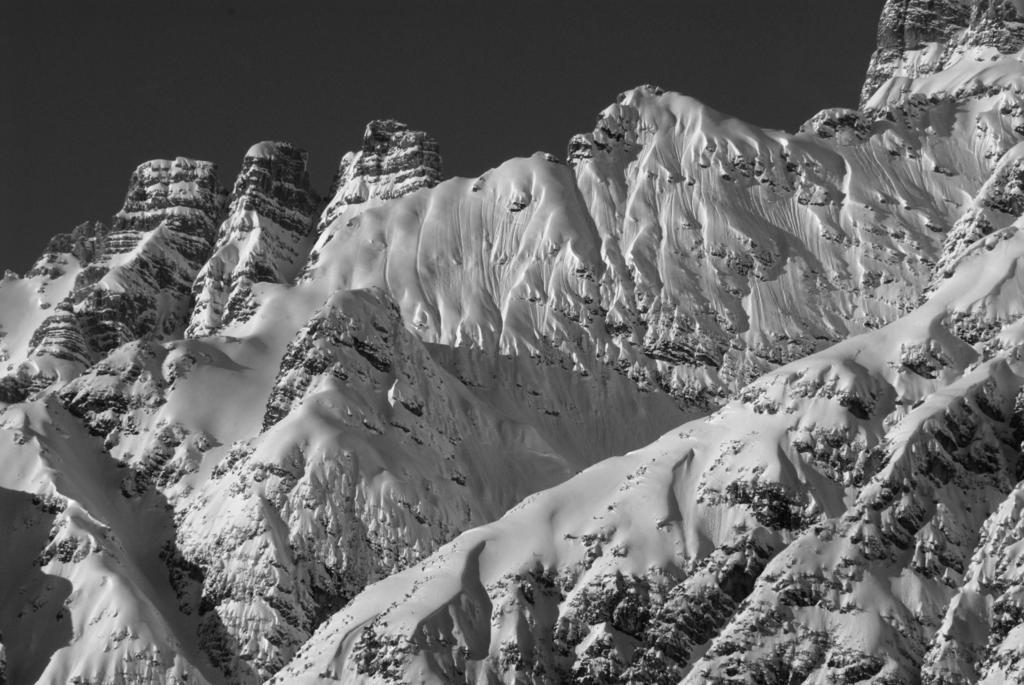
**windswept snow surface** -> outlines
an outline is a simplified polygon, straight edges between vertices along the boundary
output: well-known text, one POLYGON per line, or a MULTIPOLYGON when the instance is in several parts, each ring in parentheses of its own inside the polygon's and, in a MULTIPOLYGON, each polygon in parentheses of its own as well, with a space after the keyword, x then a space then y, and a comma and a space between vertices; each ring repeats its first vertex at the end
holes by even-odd
POLYGON ((999 321, 1016 322, 1024 312, 1024 235, 1015 224, 977 245, 960 261, 955 274, 916 311, 877 331, 858 336, 768 374, 716 414, 683 425, 645 448, 600 463, 559 486, 528 498, 495 523, 465 533, 423 563, 369 587, 314 635, 276 682, 311 682, 325 676, 347 682, 511 682, 521 677, 545 682, 642 680, 704 682, 736 676, 742 681, 795 682, 917 681, 922 675, 964 669, 993 683, 1020 677, 1015 633, 977 594, 1001 598, 1003 617, 1012 601, 1002 589, 1004 571, 992 570, 1000 555, 1017 558, 992 537, 1020 540, 1003 522, 1018 505, 1024 339, 1020 323, 1008 323, 986 344, 972 348, 945 327, 953 314, 983 307, 999 321), (986 566, 996 585, 963 584, 964 573, 984 574, 986 566), (975 650, 965 655, 949 645, 968 639, 975 650), (967 614, 979 628, 957 626, 957 614, 967 614))

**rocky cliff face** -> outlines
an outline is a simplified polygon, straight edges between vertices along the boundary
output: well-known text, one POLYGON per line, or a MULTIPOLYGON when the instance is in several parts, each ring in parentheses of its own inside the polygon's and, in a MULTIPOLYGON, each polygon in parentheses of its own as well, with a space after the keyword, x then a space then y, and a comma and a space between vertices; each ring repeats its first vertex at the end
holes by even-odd
POLYGON ((438 142, 424 131, 411 130, 404 123, 389 119, 371 121, 365 129, 362 149, 348 153, 342 157, 329 192, 329 202, 321 220, 321 230, 340 216, 348 206, 401 197, 421 188, 433 187, 442 180, 442 163, 438 142))
POLYGON ((195 281, 195 302, 187 332, 189 336, 206 335, 235 320, 244 320, 253 314, 258 305, 253 290, 257 283, 288 283, 293 279, 307 257, 314 238, 313 231, 319 208, 319 198, 310 186, 306 152, 287 143, 263 142, 253 146, 245 155, 241 171, 234 185, 227 218, 221 226, 213 255, 205 264, 195 281))
POLYGON ((986 62, 996 59, 995 55, 1010 55, 1024 48, 1024 6, 1017 0, 886 0, 879 26, 877 50, 873 54, 861 95, 861 105, 867 105, 888 80, 897 79, 895 95, 907 87, 907 82, 953 68, 982 70, 983 66, 968 64, 986 62))
POLYGON ((21 283, 11 283, 10 295, 23 300, 10 306, 36 310, 28 318, 37 320, 27 341, 7 353, 9 359, 23 362, 22 366, 11 369, 16 377, 35 377, 37 386, 58 378, 71 377, 118 346, 142 338, 166 339, 180 334, 188 316, 192 283, 209 254, 223 210, 224 194, 216 178, 216 166, 208 162, 179 158, 171 160, 154 160, 139 166, 132 175, 125 202, 109 229, 99 223, 83 224, 70 233, 53 239, 46 252, 21 283), (38 301, 16 292, 33 288, 38 301))
MULTIPOLYGON (((925 656, 923 680, 930 683, 972 682, 1016 682, 1024 678, 1022 667, 1020 602, 1021 598, 1021 579, 1019 559, 1022 547, 1022 514, 1021 483, 1016 487, 987 519, 981 529, 977 548, 964 574, 964 582, 950 601, 933 643, 925 656)), ((1014 425, 1019 436, 1020 421, 1014 425)))

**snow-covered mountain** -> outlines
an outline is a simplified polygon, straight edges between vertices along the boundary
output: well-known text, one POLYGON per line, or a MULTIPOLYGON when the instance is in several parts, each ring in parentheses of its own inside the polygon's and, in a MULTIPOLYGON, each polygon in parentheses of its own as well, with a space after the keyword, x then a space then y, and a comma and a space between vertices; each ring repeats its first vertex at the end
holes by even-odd
POLYGON ((181 158, 140 164, 111 227, 93 221, 55 238, 30 272, 0 281, 0 525, 9 554, 0 558, 0 679, 11 683, 508 682, 992 683, 1024 681, 1021 562, 1024 461, 1024 5, 992 0, 888 0, 859 110, 825 109, 793 133, 760 129, 679 94, 644 85, 624 93, 568 145, 567 162, 545 153, 506 162, 474 179, 444 178, 438 141, 393 120, 369 122, 361 149, 344 155, 324 199, 310 186, 306 152, 281 141, 253 145, 228 195, 211 163, 181 158))
POLYGON ((1014 538, 1011 515, 1018 498, 1024 374, 1020 317, 1024 312, 1024 236, 1016 224, 975 245, 949 279, 915 312, 877 331, 860 335, 772 372, 745 388, 738 399, 710 416, 687 423, 646 447, 594 466, 562 485, 528 498, 496 523, 467 532, 419 565, 369 588, 320 630, 279 677, 285 683, 324 673, 346 680, 473 682, 528 680, 742 682, 914 682, 922 675, 944 683, 938 674, 977 671, 994 682, 1010 681, 1014 649, 1014 538), (992 315, 994 335, 973 347, 952 332, 954 315, 981 305, 992 315), (965 579, 982 573, 987 579, 967 586, 965 579), (1007 548, 993 549, 993 536, 1006 540, 1007 548))

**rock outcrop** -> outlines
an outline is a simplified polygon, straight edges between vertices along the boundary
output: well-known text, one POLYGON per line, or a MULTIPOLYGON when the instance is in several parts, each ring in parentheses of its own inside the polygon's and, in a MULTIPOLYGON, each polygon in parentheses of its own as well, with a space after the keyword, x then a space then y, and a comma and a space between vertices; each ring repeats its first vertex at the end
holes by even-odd
POLYGON ((341 215, 348 206, 401 197, 421 188, 433 187, 442 180, 442 161, 437 141, 426 132, 409 129, 404 123, 389 119, 369 121, 364 133, 362 149, 348 153, 342 157, 331 185, 328 204, 320 223, 321 230, 341 215))
POLYGON ((292 281, 307 258, 314 239, 313 232, 321 201, 310 186, 306 152, 288 143, 262 142, 252 146, 243 159, 242 167, 233 189, 227 218, 221 226, 213 255, 204 265, 195 282, 195 304, 187 331, 188 336, 206 335, 235 320, 244 321, 259 307, 253 289, 259 283, 288 283, 292 281))
POLYGON ((122 344, 145 338, 163 340, 180 335, 187 320, 193 281, 212 250, 217 226, 223 214, 224 196, 213 164, 179 157, 174 160, 154 160, 140 165, 132 175, 124 206, 115 216, 110 229, 98 224, 82 224, 69 235, 56 237, 27 277, 41 280, 37 290, 45 290, 59 281, 65 294, 33 331, 24 358, 43 379, 72 376, 122 344))
MULTIPOLYGON (((886 82, 894 79, 899 83, 892 96, 897 97, 908 82, 954 68, 980 71, 984 65, 974 64, 991 61, 993 52, 997 55, 1009 55, 1024 49, 1024 6, 1017 0, 886 0, 879 26, 877 47, 872 57, 861 95, 861 106, 867 105, 886 82)), ((970 85, 960 78, 956 86, 970 85)))

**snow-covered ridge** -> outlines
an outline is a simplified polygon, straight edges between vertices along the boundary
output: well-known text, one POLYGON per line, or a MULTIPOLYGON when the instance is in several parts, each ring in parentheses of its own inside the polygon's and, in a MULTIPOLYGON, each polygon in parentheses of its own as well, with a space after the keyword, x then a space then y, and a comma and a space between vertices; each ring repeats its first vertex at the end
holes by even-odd
POLYGON ((627 92, 603 112, 594 131, 571 140, 569 170, 550 154, 509 161, 472 182, 456 178, 377 207, 351 206, 326 224, 302 279, 338 287, 380 287, 396 299, 407 323, 428 340, 508 354, 560 357, 588 372, 602 366, 619 370, 643 387, 669 393, 685 403, 712 408, 764 371, 854 334, 883 325, 916 306, 943 252, 944 237, 1001 158, 1020 140, 1021 112, 1012 93, 903 102, 869 113, 826 109, 794 135, 761 130, 680 95, 643 86, 627 92))
MULTIPOLYGON (((1024 235, 1015 224, 962 259, 954 274, 922 307, 884 328, 858 336, 771 373, 745 389, 742 398, 707 418, 683 425, 647 447, 597 465, 562 485, 528 499, 495 523, 466 533, 419 565, 370 587, 317 632, 274 682, 314 682, 317 675, 346 682, 625 681, 655 677, 655 682, 710 682, 739 677, 739 682, 859 682, 912 682, 941 669, 963 669, 961 652, 940 649, 961 638, 980 644, 972 628, 947 622, 937 633, 948 603, 955 597, 979 545, 994 559, 1005 553, 991 548, 993 532, 978 534, 987 518, 1013 510, 1020 473, 1024 291, 1024 235), (1005 311, 998 344, 983 350, 969 346, 944 325, 952 312, 971 309, 981 302, 1005 311)), ((977 650, 976 674, 993 682, 1020 676, 1008 597, 1004 594, 998 612, 961 608, 998 639, 977 650)))
MULTIPOLYGON (((188 296, 174 302, 192 308, 190 335, 147 335, 109 351, 101 360, 68 367, 67 377, 29 387, 16 379, 4 400, 35 415, 33 433, 14 419, 5 432, 12 445, 40 436, 27 450, 11 452, 12 489, 74 499, 74 491, 37 465, 47 449, 68 453, 67 443, 45 437, 66 434, 90 450, 104 479, 81 481, 87 492, 109 492, 123 508, 155 506, 164 518, 147 518, 152 544, 136 550, 162 581, 145 592, 181 613, 171 628, 123 608, 97 633, 81 634, 56 650, 46 677, 102 679, 132 654, 147 653, 144 664, 122 672, 129 682, 142 679, 259 682, 281 667, 321 621, 368 582, 421 559, 462 530, 492 520, 528 493, 560 482, 595 460, 645 442, 687 417, 673 400, 643 391, 623 375, 596 367, 592 375, 575 374, 571 360, 497 357, 480 349, 427 345, 408 328, 386 293, 342 289, 329 277, 294 279, 314 237, 316 198, 308 186, 304 152, 282 143, 261 143, 247 153, 216 241, 188 296), (186 648, 180 630, 199 639, 202 649, 186 648), (339 488, 353 496, 348 505, 335 501, 339 488)), ((4 286, 21 298, 41 279, 57 278, 93 255, 103 228, 89 225, 54 243, 54 251, 28 280, 11 278, 4 286)), ((177 206, 166 201, 165 183, 146 174, 131 214, 139 224, 177 206)), ((44 564, 57 578, 73 578, 78 588, 100 581, 103 570, 81 564, 81 554, 46 555, 44 564)), ((133 544, 135 529, 107 524, 112 545, 133 544)), ((77 520, 57 515, 54 524, 76 541, 85 536, 77 520)), ((45 657, 15 639, 11 653, 17 662, 45 657)), ((345 209, 353 219, 395 197, 358 203, 345 209)), ((71 599, 66 614, 74 625, 92 606, 71 599)), ((73 547, 112 555, 107 548, 75 542, 73 547)), ((371 164, 367 183, 386 182, 371 164)), ((395 133, 400 140, 421 140, 423 133, 395 133)), ((561 164, 562 183, 571 190, 572 176, 561 164)), ((63 545, 63 538, 47 538, 46 548, 63 545)), ((309 272, 323 262, 313 254, 309 272)))
POLYGON ((229 197, 206 161, 160 159, 140 166, 112 227, 90 222, 55 240, 29 274, 0 280, 0 527, 16 553, 0 557, 0 659, 9 682, 163 683, 356 682, 1013 682, 1021 679, 1019 546, 1024 318, 1021 67, 1017 12, 1004 2, 888 2, 869 82, 876 93, 861 109, 823 109, 793 134, 757 128, 680 94, 645 85, 623 93, 569 147, 568 164, 547 153, 507 161, 473 179, 443 179, 437 141, 394 120, 370 121, 359 150, 345 154, 324 202, 309 184, 306 151, 272 140, 250 147, 229 197))

